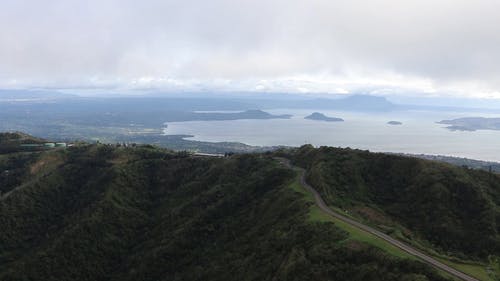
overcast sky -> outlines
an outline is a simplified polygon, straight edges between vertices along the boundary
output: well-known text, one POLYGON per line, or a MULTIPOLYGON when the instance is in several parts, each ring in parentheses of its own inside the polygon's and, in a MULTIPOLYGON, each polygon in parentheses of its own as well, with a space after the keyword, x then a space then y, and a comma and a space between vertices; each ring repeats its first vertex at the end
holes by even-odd
POLYGON ((500 0, 368 0, 364 1, 350 0, 226 0, 178 0, 79 0, 2 0, 0 11, 0 88, 93 88, 111 91, 127 89, 255 91, 312 92, 345 93, 362 92, 384 94, 450 95, 476 97, 500 97, 500 0))

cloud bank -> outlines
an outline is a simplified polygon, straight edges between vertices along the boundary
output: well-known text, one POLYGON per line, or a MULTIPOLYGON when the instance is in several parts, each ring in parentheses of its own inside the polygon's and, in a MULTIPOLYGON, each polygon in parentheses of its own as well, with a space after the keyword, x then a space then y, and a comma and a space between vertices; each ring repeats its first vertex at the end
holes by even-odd
POLYGON ((131 0, 89 0, 85 1, 65 0, 3 0, 0 12, 0 88, 45 88, 159 89, 170 90, 270 91, 341 93, 363 91, 382 93, 420 93, 424 95, 449 95, 500 98, 500 17, 496 14, 500 9, 500 2, 487 0, 470 1, 458 0, 374 0, 368 1, 348 0, 213 0, 209 1, 131 0))

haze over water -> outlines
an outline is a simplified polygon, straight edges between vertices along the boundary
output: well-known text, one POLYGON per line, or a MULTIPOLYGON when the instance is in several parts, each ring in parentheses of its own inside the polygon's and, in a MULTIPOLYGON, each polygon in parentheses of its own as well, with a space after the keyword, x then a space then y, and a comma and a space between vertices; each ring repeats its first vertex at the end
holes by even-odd
POLYGON ((267 111, 274 114, 293 114, 292 119, 248 120, 169 122, 164 134, 174 135, 185 134, 194 136, 190 140, 217 142, 225 141, 246 143, 250 145, 267 146, 283 145, 290 146, 298 146, 308 143, 318 146, 322 145, 340 147, 348 147, 380 152, 393 152, 419 154, 445 155, 500 162, 500 131, 482 130, 470 132, 466 131, 452 131, 445 129, 445 125, 435 123, 440 120, 479 115, 476 113, 436 112, 424 111, 416 112, 360 113, 318 110, 328 116, 344 118, 345 122, 327 122, 302 119, 315 110, 293 110, 284 109, 267 111), (392 120, 401 121, 404 125, 388 125, 387 122, 392 120))

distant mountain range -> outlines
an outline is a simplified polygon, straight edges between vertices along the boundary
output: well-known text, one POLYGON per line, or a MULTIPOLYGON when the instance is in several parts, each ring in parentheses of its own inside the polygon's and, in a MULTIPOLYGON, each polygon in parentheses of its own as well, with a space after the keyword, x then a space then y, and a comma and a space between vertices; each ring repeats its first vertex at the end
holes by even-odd
POLYGON ((396 110, 398 106, 392 103, 383 97, 367 95, 349 95, 347 96, 338 96, 330 98, 306 98, 302 97, 301 99, 296 98, 290 99, 281 98, 279 99, 273 99, 272 96, 268 99, 249 99, 248 101, 253 102, 261 108, 267 109, 280 108, 303 109, 322 109, 348 111, 366 111, 371 112, 396 110))
POLYGON ((280 93, 232 93, 227 94, 213 93, 165 93, 157 92, 140 95, 107 95, 87 97, 66 93, 55 90, 0 90, 0 102, 14 102, 23 103, 48 101, 63 104, 70 107, 101 107, 126 109, 135 110, 139 109, 156 110, 167 109, 179 111, 218 110, 247 110, 252 108, 269 109, 285 108, 294 109, 323 109, 349 111, 376 112, 416 110, 448 111, 487 112, 500 112, 496 107, 487 107, 485 101, 479 99, 477 103, 470 102, 466 103, 451 102, 447 106, 443 99, 437 99, 436 104, 432 106, 432 100, 415 98, 411 99, 403 99, 396 97, 387 98, 382 96, 377 96, 366 94, 340 95, 324 95, 320 97, 313 97, 305 95, 280 93))
MULTIPOLYGON (((316 111, 327 110, 375 113, 396 111, 400 113, 409 110, 452 110, 452 108, 446 108, 395 104, 383 97, 364 95, 336 96, 329 98, 315 98, 302 95, 261 95, 257 96, 217 95, 213 98, 188 95, 186 97, 160 96, 83 97, 52 91, 0 90, 0 131, 23 131, 40 137, 56 139, 63 141, 67 139, 99 140, 109 142, 124 141, 133 138, 138 142, 141 138, 150 141, 152 136, 156 137, 155 143, 168 141, 170 145, 188 144, 188 140, 180 138, 166 138, 162 135, 165 122, 234 120, 243 119, 290 119, 290 115, 276 115, 265 111, 276 109, 305 110, 316 111)), ((455 120, 444 120, 441 124, 449 124, 449 129, 458 130, 499 129, 500 121, 493 119, 470 118, 455 120)), ((342 121, 318 113, 308 117, 313 120, 342 121)))

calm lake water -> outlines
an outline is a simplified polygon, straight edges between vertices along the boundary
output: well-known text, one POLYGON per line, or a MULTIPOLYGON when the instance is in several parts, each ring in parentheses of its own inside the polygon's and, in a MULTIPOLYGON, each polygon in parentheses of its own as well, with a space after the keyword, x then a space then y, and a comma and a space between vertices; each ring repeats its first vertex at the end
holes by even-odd
MULTIPOLYGON (((445 125, 434 123, 437 121, 462 117, 478 116, 478 113, 454 112, 397 112, 368 114, 348 112, 316 110, 328 116, 344 118, 345 122, 327 122, 303 119, 315 110, 291 110, 284 109, 266 111, 275 114, 293 114, 292 119, 252 120, 169 122, 164 134, 183 134, 194 135, 193 140, 216 142, 223 141, 232 141, 261 146, 285 145, 290 146, 298 146, 308 143, 318 146, 323 145, 339 147, 348 147, 380 152, 393 152, 435 154, 464 157, 483 160, 500 161, 500 131, 481 130, 472 132, 452 131, 445 129, 445 125), (387 122, 392 120, 401 121, 404 125, 388 125, 387 122)), ((486 114, 479 114, 484 117, 493 117, 486 114)))

